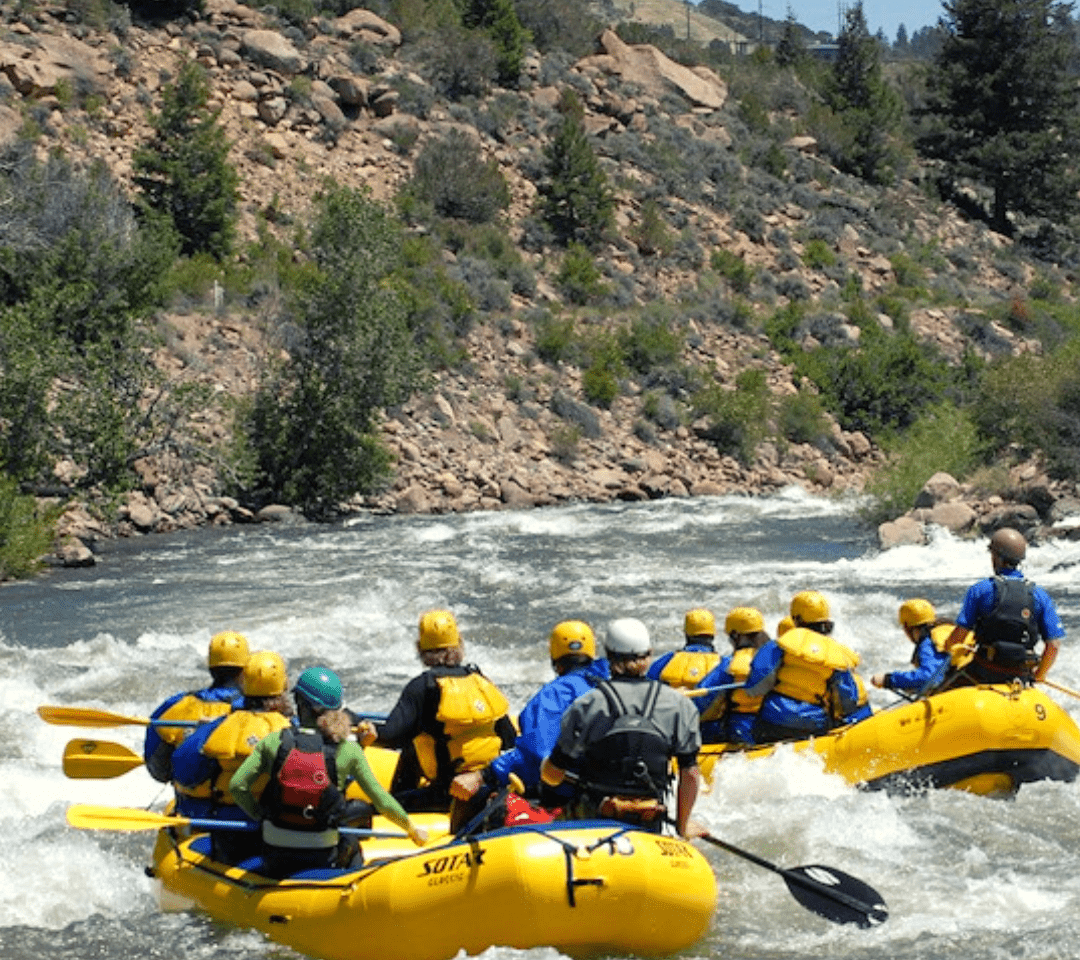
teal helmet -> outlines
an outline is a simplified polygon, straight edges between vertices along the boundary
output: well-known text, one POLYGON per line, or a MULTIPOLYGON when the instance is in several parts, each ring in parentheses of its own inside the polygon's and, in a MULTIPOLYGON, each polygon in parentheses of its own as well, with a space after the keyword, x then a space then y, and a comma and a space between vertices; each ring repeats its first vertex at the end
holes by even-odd
POLYGON ((338 676, 331 670, 325 667, 312 667, 305 670, 300 676, 294 688, 294 693, 302 697, 315 707, 327 710, 336 710, 341 708, 343 697, 342 685, 338 676))

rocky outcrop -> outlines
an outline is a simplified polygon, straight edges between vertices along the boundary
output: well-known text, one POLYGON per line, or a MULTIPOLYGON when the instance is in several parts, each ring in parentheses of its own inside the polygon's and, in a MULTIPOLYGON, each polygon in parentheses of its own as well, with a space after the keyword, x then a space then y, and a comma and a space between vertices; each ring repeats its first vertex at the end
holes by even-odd
POLYGON ((578 69, 586 73, 593 71, 616 77, 650 96, 658 98, 671 93, 679 94, 693 106, 715 110, 722 107, 727 98, 727 85, 712 71, 704 67, 688 68, 673 61, 651 45, 629 45, 622 41, 613 30, 605 30, 598 40, 599 54, 585 58, 579 62, 578 69))

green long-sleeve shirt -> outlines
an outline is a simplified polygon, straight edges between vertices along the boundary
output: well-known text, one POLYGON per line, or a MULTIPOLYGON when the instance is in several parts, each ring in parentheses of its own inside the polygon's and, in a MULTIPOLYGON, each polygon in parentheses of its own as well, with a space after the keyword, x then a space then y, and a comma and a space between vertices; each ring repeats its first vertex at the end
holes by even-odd
MULTIPOLYGON (((343 791, 348 780, 353 778, 369 798, 377 811, 402 829, 409 830, 409 816, 396 800, 381 786, 370 767, 360 745, 352 741, 346 741, 338 745, 336 756, 338 788, 343 791)), ((231 780, 229 790, 235 801, 252 819, 261 820, 266 814, 253 790, 261 775, 270 775, 280 744, 281 732, 277 731, 260 740, 253 751, 237 770, 231 780)), ((301 728, 299 732, 314 733, 314 730, 301 728)))

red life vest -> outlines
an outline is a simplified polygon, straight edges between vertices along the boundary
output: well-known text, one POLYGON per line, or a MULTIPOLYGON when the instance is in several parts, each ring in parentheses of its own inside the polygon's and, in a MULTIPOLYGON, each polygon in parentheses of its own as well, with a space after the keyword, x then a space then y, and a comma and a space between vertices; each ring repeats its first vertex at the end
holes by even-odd
POLYGON ((323 831, 338 824, 331 819, 344 807, 344 800, 337 785, 336 744, 327 744, 319 733, 286 730, 281 733, 281 740, 263 802, 273 824, 288 829, 308 831, 323 831))

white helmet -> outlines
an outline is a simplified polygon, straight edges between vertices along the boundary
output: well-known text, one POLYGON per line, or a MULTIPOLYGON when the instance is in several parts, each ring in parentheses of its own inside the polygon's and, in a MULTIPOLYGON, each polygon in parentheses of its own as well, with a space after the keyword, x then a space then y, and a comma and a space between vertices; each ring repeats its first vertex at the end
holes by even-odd
POLYGON ((648 654, 651 650, 651 642, 648 630, 642 621, 632 618, 622 618, 610 622, 607 626, 605 648, 608 653, 620 656, 640 657, 648 654))

